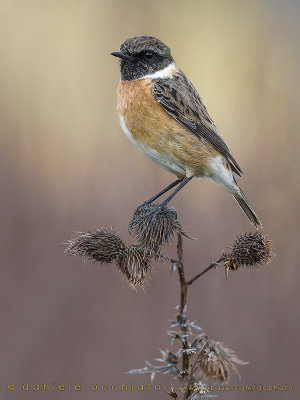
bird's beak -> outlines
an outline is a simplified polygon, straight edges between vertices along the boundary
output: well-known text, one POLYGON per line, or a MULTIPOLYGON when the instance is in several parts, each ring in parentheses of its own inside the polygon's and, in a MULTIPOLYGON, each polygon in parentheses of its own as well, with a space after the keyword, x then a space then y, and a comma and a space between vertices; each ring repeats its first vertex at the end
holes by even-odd
POLYGON ((134 57, 132 57, 124 53, 120 52, 112 52, 111 55, 122 59, 133 60, 134 60, 134 57))

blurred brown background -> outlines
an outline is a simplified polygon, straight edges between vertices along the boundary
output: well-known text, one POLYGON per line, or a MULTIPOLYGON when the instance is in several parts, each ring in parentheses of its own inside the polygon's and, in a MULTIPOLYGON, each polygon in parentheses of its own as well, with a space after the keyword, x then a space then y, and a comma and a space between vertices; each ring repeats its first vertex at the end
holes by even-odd
MULTIPOLYGON (((226 282, 223 269, 209 272, 190 289, 189 316, 203 327, 211 338, 222 341, 250 364, 240 368, 241 380, 233 376, 231 384, 295 385, 298 379, 297 360, 298 281, 299 213, 299 59, 300 7, 298 1, 192 1, 76 0, 28 1, 0 0, 0 37, 1 223, 0 232, 1 254, 1 399, 32 399, 32 392, 21 392, 20 385, 26 382, 44 384, 81 383, 81 392, 40 392, 34 396, 43 399, 140 399, 167 398, 166 393, 138 392, 92 392, 86 386, 93 383, 148 382, 148 377, 125 375, 129 369, 143 367, 145 358, 150 361, 159 356, 158 349, 171 346, 166 331, 179 299, 177 276, 170 278, 168 265, 156 264, 149 289, 133 293, 112 266, 100 266, 64 256, 64 242, 76 232, 99 224, 116 226, 125 240, 130 241, 127 226, 135 207, 174 178, 151 162, 135 148, 121 132, 116 115, 116 90, 119 79, 118 61, 109 55, 128 37, 143 34, 157 36, 170 46, 177 63, 198 89, 209 111, 244 171, 243 179, 239 181, 273 241, 277 256, 273 263, 258 270, 244 270, 231 275, 226 282), (16 391, 8 392, 7 383, 16 383, 16 391)), ((173 201, 185 230, 200 240, 184 242, 187 274, 191 277, 209 262, 216 259, 238 234, 252 229, 240 209, 226 191, 208 181, 193 181, 173 201)), ((292 393, 253 393, 237 392, 220 394, 221 399, 298 399, 296 387, 292 393)), ((176 383, 171 376, 162 376, 155 381, 166 387, 169 382, 176 383)))

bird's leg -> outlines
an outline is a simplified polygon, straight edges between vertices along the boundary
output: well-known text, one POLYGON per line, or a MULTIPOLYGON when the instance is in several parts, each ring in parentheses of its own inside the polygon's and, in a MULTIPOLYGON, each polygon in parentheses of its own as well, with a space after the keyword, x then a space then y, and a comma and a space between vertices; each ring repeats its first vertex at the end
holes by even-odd
MULTIPOLYGON (((149 227, 151 227, 154 223, 157 215, 171 200, 193 177, 192 176, 190 177, 186 177, 180 181, 180 183, 178 187, 161 203, 154 205, 147 213, 142 215, 143 216, 136 217, 135 222, 136 223, 144 218, 152 215, 152 216, 149 227)), ((178 181, 175 181, 157 195, 150 199, 144 203, 142 204, 149 204, 172 187, 174 187, 177 183, 178 185, 178 181), (147 202, 150 200, 150 203, 147 202)), ((143 206, 141 206, 136 210, 138 210, 143 206)))
POLYGON ((161 203, 156 205, 149 213, 149 215, 153 215, 152 216, 149 228, 150 227, 154 225, 155 219, 157 215, 162 209, 162 208, 166 206, 177 193, 194 177, 192 176, 190 177, 186 177, 184 178, 176 189, 161 203))
POLYGON ((158 193, 152 197, 146 200, 140 207, 144 206, 142 205, 150 204, 158 198, 167 192, 175 186, 179 184, 179 183, 183 181, 183 178, 176 180, 170 184, 158 193))
POLYGON ((158 205, 161 207, 166 206, 177 193, 194 177, 192 176, 188 177, 185 177, 181 182, 177 188, 172 192, 170 196, 169 196, 160 204, 158 205))

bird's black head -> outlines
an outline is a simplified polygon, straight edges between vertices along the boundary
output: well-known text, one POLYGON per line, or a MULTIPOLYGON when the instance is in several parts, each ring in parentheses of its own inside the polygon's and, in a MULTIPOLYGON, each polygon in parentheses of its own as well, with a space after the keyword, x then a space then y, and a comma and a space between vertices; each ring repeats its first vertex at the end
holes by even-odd
POLYGON ((172 58, 170 49, 164 43, 158 39, 150 36, 137 36, 126 40, 120 47, 120 52, 115 52, 110 54, 121 59, 121 80, 133 80, 141 78, 146 75, 150 75, 167 67, 171 63, 175 61, 172 58))

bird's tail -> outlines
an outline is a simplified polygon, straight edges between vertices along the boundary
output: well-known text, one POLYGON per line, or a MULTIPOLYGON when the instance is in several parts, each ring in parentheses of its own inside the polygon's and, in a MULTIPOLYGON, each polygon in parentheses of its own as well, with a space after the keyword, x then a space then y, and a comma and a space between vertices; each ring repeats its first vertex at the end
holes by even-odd
POLYGON ((240 188, 239 187, 239 191, 237 193, 233 193, 233 196, 240 206, 244 212, 251 223, 256 227, 262 227, 262 224, 254 211, 250 205, 246 197, 240 188))

